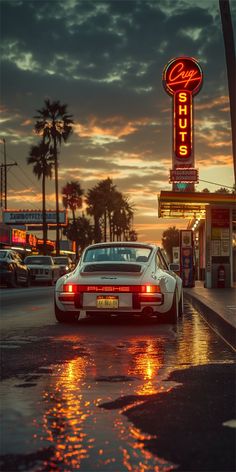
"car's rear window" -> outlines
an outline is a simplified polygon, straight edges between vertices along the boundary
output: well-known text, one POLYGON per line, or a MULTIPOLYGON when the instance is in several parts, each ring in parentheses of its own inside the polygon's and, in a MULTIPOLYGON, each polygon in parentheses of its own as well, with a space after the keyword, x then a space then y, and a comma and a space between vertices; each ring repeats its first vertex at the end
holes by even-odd
POLYGON ((24 262, 26 263, 24 264, 41 265, 51 265, 52 263, 52 261, 50 257, 41 257, 35 256, 33 257, 26 257, 24 262))
POLYGON ((137 273, 141 272, 141 270, 142 266, 137 264, 121 263, 108 263, 108 264, 104 262, 104 263, 89 264, 85 265, 85 267, 82 273, 93 272, 111 272, 115 273, 120 272, 128 272, 137 273))
POLYGON ((56 264, 63 264, 67 265, 68 263, 68 259, 66 258, 59 257, 57 258, 58 257, 53 258, 55 263, 56 264))
POLYGON ((88 249, 85 254, 83 262, 103 262, 107 261, 114 262, 139 262, 143 263, 148 261, 151 251, 152 251, 150 247, 141 246, 137 245, 131 246, 124 246, 120 245, 114 246, 115 245, 110 246, 104 246, 92 247, 88 249))

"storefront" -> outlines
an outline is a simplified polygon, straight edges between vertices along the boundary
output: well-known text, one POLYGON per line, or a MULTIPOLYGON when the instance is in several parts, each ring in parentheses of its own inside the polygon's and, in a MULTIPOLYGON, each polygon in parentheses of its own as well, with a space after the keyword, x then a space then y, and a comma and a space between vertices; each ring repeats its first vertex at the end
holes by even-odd
POLYGON ((220 193, 186 192, 162 191, 158 197, 158 217, 163 218, 181 218, 189 220, 188 229, 193 231, 196 266, 196 277, 205 281, 206 288, 212 288, 216 287, 221 288, 232 287, 236 277, 236 194, 220 193))

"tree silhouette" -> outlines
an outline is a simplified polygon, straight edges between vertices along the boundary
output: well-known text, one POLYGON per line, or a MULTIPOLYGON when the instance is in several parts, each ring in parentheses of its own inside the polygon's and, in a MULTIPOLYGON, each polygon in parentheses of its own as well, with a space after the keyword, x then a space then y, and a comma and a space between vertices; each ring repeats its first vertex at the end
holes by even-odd
POLYGON ((48 143, 41 142, 37 145, 31 146, 29 154, 27 158, 27 164, 33 164, 33 172, 39 180, 42 178, 42 209, 43 231, 43 250, 46 254, 47 229, 46 216, 46 199, 45 182, 47 177, 52 178, 53 158, 52 150, 48 143))
POLYGON ((162 237, 162 244, 168 256, 170 261, 174 260, 173 259, 172 250, 173 247, 178 246, 179 246, 180 242, 179 230, 174 226, 169 228, 163 232, 162 237))
POLYGON ((93 227, 88 219, 82 215, 82 216, 77 218, 73 221, 63 230, 63 234, 67 236, 69 240, 76 241, 77 247, 80 250, 77 249, 76 255, 78 258, 78 252, 82 253, 81 252, 85 249, 84 248, 93 242, 94 234, 93 227))
POLYGON ((58 158, 59 148, 62 142, 66 142, 71 134, 73 121, 72 116, 67 113, 67 105, 65 104, 61 105, 60 101, 51 101, 48 99, 44 101, 45 105, 41 110, 37 110, 38 115, 34 117, 36 119, 35 128, 36 134, 43 136, 44 142, 47 143, 52 144, 55 170, 55 187, 56 209, 56 254, 60 254, 59 239, 59 204, 58 181, 58 158))
MULTIPOLYGON (((72 219, 73 225, 75 228, 76 218, 76 209, 78 209, 82 208, 82 200, 83 190, 82 190, 79 182, 77 181, 71 181, 66 184, 62 189, 62 199, 63 205, 66 209, 70 209, 72 213, 72 219)), ((77 236, 75 240, 76 244, 76 255, 78 255, 78 240, 77 236)))
POLYGON ((94 217, 94 234, 95 242, 106 241, 108 237, 110 241, 123 239, 128 241, 129 237, 129 232, 132 228, 133 216, 133 209, 128 200, 122 193, 118 191, 110 178, 101 181, 94 187, 88 190, 85 200, 87 204, 87 214, 94 217))

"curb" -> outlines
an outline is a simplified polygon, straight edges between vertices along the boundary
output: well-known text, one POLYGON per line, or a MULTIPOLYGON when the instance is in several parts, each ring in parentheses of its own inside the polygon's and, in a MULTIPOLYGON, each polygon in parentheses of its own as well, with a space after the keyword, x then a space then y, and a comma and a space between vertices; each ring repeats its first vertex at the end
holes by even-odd
POLYGON ((196 297, 191 294, 184 291, 184 298, 190 302, 194 308, 198 310, 203 317, 215 331, 227 341, 235 350, 236 348, 236 329, 221 316, 217 312, 213 310, 196 297))

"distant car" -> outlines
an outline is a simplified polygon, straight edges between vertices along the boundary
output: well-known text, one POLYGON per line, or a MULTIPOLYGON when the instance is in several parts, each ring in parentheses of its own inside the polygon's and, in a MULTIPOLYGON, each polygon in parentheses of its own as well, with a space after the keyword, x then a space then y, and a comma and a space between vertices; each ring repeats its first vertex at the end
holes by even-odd
POLYGON ((40 282, 46 282, 50 285, 54 285, 54 284, 60 276, 60 270, 58 266, 54 262, 52 256, 40 255, 34 255, 30 256, 27 256, 24 261, 30 272, 31 281, 40 282))
POLYGON ((15 287, 19 285, 23 285, 28 287, 30 284, 30 274, 29 270, 22 260, 19 254, 12 250, 4 249, 0 249, 0 283, 6 285, 10 287, 15 287))
POLYGON ((72 271, 74 267, 74 266, 71 259, 69 257, 65 256, 55 256, 54 258, 53 256, 54 263, 59 266, 60 270, 60 276, 72 271))
POLYGON ((90 245, 85 249, 75 270, 70 274, 66 274, 57 281, 55 288, 55 317, 60 322, 71 322, 79 318, 81 312, 88 316, 98 316, 106 314, 113 315, 139 315, 149 317, 156 317, 169 323, 177 323, 178 317, 183 313, 183 294, 181 278, 172 271, 172 265, 168 265, 159 247, 150 244, 125 242, 113 242, 90 245))

